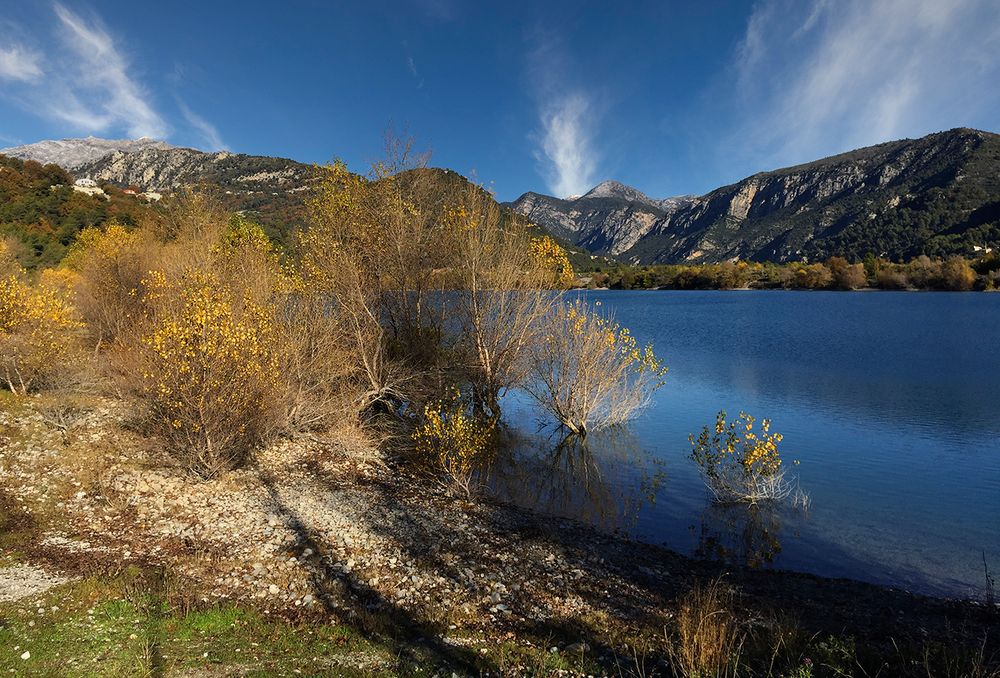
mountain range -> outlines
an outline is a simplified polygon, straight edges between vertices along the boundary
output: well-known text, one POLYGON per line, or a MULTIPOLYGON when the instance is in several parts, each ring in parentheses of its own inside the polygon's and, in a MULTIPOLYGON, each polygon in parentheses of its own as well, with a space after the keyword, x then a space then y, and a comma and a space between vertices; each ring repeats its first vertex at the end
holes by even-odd
POLYGON ((1000 245, 1000 135, 960 127, 914 140, 905 139, 860 149, 797 166, 757 174, 705 194, 657 200, 616 182, 606 181, 581 197, 562 199, 530 192, 508 204, 516 211, 562 237, 594 252, 614 255, 632 263, 709 263, 737 258, 768 261, 817 260, 836 254, 857 260, 869 253, 896 259, 920 255, 966 254, 978 247, 1000 245))
MULTIPOLYGON (((606 255, 632 263, 712 263, 736 258, 768 261, 819 260, 836 254, 857 260, 870 253, 893 259, 929 255, 969 254, 977 247, 1000 246, 1000 135, 964 127, 913 140, 907 139, 867 147, 793 167, 758 173, 700 196, 681 196, 657 199, 616 181, 604 181, 580 197, 561 199, 532 191, 505 205, 563 241, 597 255, 606 255)), ((317 176, 316 167, 289 159, 179 148, 153 139, 109 140, 90 138, 42 142, 0 150, 0 154, 59 165, 77 177, 161 192, 199 184, 214 185, 231 208, 252 213, 277 239, 304 222, 303 196, 317 176)))

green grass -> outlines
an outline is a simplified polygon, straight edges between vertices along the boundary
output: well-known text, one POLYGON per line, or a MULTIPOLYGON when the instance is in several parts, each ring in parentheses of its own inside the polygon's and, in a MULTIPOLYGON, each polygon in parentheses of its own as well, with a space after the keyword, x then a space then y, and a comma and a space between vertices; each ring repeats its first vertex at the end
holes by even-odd
POLYGON ((39 598, 0 605, 0 675, 85 676, 168 675, 193 670, 222 675, 233 672, 249 676, 316 675, 395 675, 396 657, 386 648, 363 639, 349 626, 317 623, 298 623, 266 616, 233 604, 219 604, 183 613, 169 606, 160 596, 147 590, 135 590, 134 572, 113 580, 86 579, 52 589, 39 598), (20 657, 27 650, 31 655, 28 660, 20 657))

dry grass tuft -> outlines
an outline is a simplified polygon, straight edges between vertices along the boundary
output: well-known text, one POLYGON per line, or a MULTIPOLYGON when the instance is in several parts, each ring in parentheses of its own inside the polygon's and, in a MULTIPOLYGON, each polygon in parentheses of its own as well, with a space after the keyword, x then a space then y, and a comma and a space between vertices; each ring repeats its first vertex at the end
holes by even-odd
POLYGON ((734 591, 721 579, 716 579, 705 585, 699 583, 681 599, 676 617, 677 639, 671 646, 670 654, 675 671, 680 675, 695 677, 737 676, 745 637, 734 608, 734 591))

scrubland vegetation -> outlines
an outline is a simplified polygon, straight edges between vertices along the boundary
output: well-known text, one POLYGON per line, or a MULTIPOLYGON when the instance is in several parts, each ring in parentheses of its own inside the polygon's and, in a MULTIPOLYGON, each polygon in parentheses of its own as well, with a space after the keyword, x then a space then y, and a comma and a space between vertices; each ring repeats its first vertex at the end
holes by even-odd
POLYGON ((665 367, 623 329, 580 303, 567 305, 560 294, 575 278, 564 250, 500 207, 487 192, 471 184, 451 201, 433 203, 420 173, 407 173, 410 147, 399 143, 395 159, 375 165, 368 176, 356 175, 339 163, 327 168, 307 205, 311 223, 285 248, 276 247, 258 224, 222 209, 208 194, 193 192, 177 196, 161 210, 148 210, 134 227, 117 221, 83 228, 59 267, 30 274, 20 267, 4 243, 0 315, 4 378, 8 389, 23 394, 63 381, 86 379, 133 404, 140 428, 198 476, 208 478, 244 465, 253 451, 277 436, 311 435, 346 426, 392 432, 397 445, 413 449, 469 490, 471 468, 495 443, 502 396, 510 388, 526 387, 559 423, 576 433, 624 421, 638 411, 662 382, 665 367))
POLYGON ((589 287, 609 287, 615 289, 740 289, 745 288, 770 289, 845 290, 867 289, 964 291, 1000 289, 1000 255, 992 253, 976 259, 968 259, 958 256, 942 259, 932 259, 924 254, 906 263, 893 262, 870 255, 859 263, 835 256, 822 262, 779 264, 768 262, 739 261, 699 265, 624 266, 586 273, 589 287))

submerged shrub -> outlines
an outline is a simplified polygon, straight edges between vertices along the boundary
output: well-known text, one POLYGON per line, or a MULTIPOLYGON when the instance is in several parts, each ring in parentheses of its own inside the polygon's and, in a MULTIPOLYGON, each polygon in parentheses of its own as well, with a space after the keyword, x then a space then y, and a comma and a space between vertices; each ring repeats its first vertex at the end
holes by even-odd
POLYGON ((211 274, 192 270, 175 282, 167 282, 162 274, 152 272, 146 284, 150 315, 126 360, 126 369, 132 368, 132 389, 147 409, 149 429, 164 440, 169 451, 199 476, 209 478, 225 470, 239 466, 272 430, 276 420, 279 380, 274 344, 275 331, 272 310, 247 299, 239 298, 211 274))
POLYGON ((67 292, 48 278, 33 287, 19 274, 12 274, 0 280, 0 370, 5 386, 15 393, 24 394, 43 386, 50 385, 74 363, 78 330, 83 326, 77 319, 69 300, 67 292))
POLYGON ((542 337, 531 350, 533 379, 526 390, 564 426, 574 433, 583 434, 587 431, 625 422, 634 416, 649 403, 653 393, 662 386, 668 369, 654 353, 651 344, 641 348, 628 329, 598 314, 586 302, 578 301, 560 306, 544 320, 542 337))
POLYGON ((791 485, 785 480, 780 455, 777 448, 782 439, 781 433, 770 433, 770 420, 762 419, 759 433, 753 430, 757 419, 741 411, 738 419, 727 423, 725 411, 719 411, 713 430, 707 425, 696 439, 694 435, 688 436, 693 448, 691 457, 698 465, 707 486, 719 502, 754 502, 786 498, 791 492, 791 485))
POLYGON ((474 471, 486 458, 490 451, 495 431, 495 420, 476 416, 469 405, 465 403, 456 388, 450 397, 428 404, 424 410, 423 422, 413 434, 417 452, 423 458, 439 466, 452 484, 464 491, 467 497, 472 495, 474 471))

